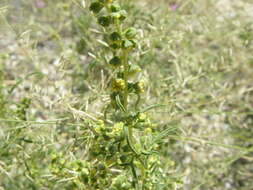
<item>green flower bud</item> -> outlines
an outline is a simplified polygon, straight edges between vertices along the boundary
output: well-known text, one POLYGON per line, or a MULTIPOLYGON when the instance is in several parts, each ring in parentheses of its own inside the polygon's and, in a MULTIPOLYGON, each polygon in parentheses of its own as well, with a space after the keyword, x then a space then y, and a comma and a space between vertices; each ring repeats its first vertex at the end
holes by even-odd
POLYGON ((105 164, 101 163, 100 162, 97 166, 97 169, 101 171, 105 170, 106 168, 105 164))
POLYGON ((122 48, 125 49, 132 49, 136 47, 136 43, 132 40, 124 40, 122 43, 122 48))
POLYGON ((113 138, 122 136, 121 135, 124 127, 124 123, 122 122, 118 122, 120 123, 115 123, 112 128, 112 130, 109 134, 108 132, 108 136, 112 137, 113 138))
POLYGON ((109 62, 109 64, 116 67, 121 65, 121 59, 117 56, 113 57, 109 62))
POLYGON ((120 19, 121 15, 120 12, 114 12, 110 14, 111 16, 114 20, 119 19, 120 19))
POLYGON ((124 32, 127 39, 133 39, 137 34, 137 30, 135 28, 131 27, 132 28, 129 28, 124 32))
POLYGON ((117 78, 124 78, 124 73, 125 72, 121 71, 117 73, 117 78))
POLYGON ((120 158, 121 163, 126 163, 128 159, 126 155, 121 155, 120 158))
POLYGON ((64 159, 60 159, 59 162, 62 166, 63 165, 66 163, 66 160, 64 159))
POLYGON ((118 32, 114 32, 110 34, 110 40, 114 41, 118 41, 121 40, 121 36, 118 32))
POLYGON ((103 6, 104 5, 100 2, 96 2, 98 1, 91 3, 90 8, 89 6, 90 11, 91 11, 96 14, 100 12, 102 10, 103 6))
POLYGON ((122 10, 118 12, 114 12, 110 14, 114 21, 114 23, 117 19, 118 20, 122 21, 126 19, 127 15, 126 11, 124 10, 122 10))
POLYGON ((140 122, 144 122, 147 118, 147 115, 144 113, 139 113, 138 115, 138 119, 140 122))
POLYGON ((108 147, 108 151, 112 154, 115 154, 116 153, 118 149, 117 145, 111 145, 108 147))
POLYGON ((125 145, 122 147, 122 151, 127 153, 128 152, 132 151, 131 150, 131 149, 128 145, 125 145))
POLYGON ((126 85, 124 80, 122 79, 113 79, 112 84, 112 90, 118 92, 123 91, 125 89, 126 85))
POLYGON ((120 12, 119 10, 120 16, 120 18, 118 18, 122 21, 125 20, 127 16, 127 12, 125 10, 121 10, 120 12))
POLYGON ((111 23, 111 17, 109 16, 102 16, 98 18, 98 22, 101 26, 106 27, 108 27, 111 23))
POLYGON ((136 92, 136 93, 140 94, 138 93, 143 93, 144 92, 145 84, 143 81, 140 81, 134 84, 134 88, 136 92))
POLYGON ((120 47, 121 46, 117 43, 114 43, 110 44, 110 47, 113 49, 119 49, 120 47))
POLYGON ((141 72, 143 70, 136 64, 131 64, 129 70, 128 76, 132 76, 136 74, 137 73, 141 72))
POLYGON ((148 127, 148 128, 145 129, 144 132, 146 135, 152 134, 152 129, 148 127))
POLYGON ((131 190, 131 185, 130 183, 130 188, 126 188, 129 187, 128 179, 127 176, 123 175, 118 175, 117 177, 113 179, 112 184, 115 188, 116 186, 116 189, 122 189, 122 190, 124 189, 131 190))
POLYGON ((95 132, 99 134, 104 134, 106 130, 106 128, 103 121, 102 120, 98 120, 98 122, 94 127, 95 132))
POLYGON ((122 9, 121 8, 118 4, 112 4, 114 5, 110 5, 112 6, 110 7, 112 12, 118 12, 122 9))

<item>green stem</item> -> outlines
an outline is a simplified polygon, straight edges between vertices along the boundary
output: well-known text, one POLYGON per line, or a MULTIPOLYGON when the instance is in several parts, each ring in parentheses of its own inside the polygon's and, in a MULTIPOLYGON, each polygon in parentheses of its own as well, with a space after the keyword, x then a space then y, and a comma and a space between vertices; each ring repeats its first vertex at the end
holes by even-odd
MULTIPOLYGON (((128 87, 128 74, 129 70, 128 59, 128 55, 129 55, 128 51, 124 50, 123 53, 123 57, 124 75, 124 81, 126 85, 126 88, 124 89, 123 96, 123 107, 124 105, 126 116, 128 113, 128 98, 129 94, 128 87)), ((134 142, 133 131, 132 126, 128 126, 127 128, 128 132, 127 138, 128 138, 127 140, 131 149, 137 154, 138 154, 135 150, 134 145, 132 143, 134 142)), ((134 182, 135 184, 135 189, 139 189, 138 178, 135 172, 135 167, 133 163, 131 166, 133 173, 133 175, 136 181, 134 182)))
POLYGON ((127 51, 123 51, 123 58, 124 74, 124 81, 126 85, 126 88, 124 89, 123 98, 124 102, 123 103, 124 108, 125 106, 126 114, 128 111, 128 107, 127 109, 128 103, 128 92, 129 94, 127 85, 128 83, 128 53, 127 51))
MULTIPOLYGON (((124 81, 126 85, 126 88, 124 89, 123 96, 123 102, 124 100, 123 105, 125 109, 126 113, 127 115, 128 113, 128 98, 129 94, 127 85, 128 83, 128 71, 129 73, 128 68, 129 70, 128 61, 128 53, 129 55, 128 51, 123 51, 123 58, 124 74, 124 81)), ((135 142, 133 140, 133 130, 131 126, 128 126, 129 138, 131 142, 135 142)))

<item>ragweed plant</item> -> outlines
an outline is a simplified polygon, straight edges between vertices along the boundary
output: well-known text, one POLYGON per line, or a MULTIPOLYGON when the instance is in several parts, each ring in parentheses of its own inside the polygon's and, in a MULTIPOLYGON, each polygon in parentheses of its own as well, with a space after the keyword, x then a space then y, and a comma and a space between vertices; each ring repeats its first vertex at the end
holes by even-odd
POLYGON ((152 122, 147 113, 151 109, 157 106, 155 105, 144 108, 140 106, 141 99, 144 99, 145 85, 144 81, 140 76, 142 69, 134 61, 130 61, 130 58, 137 49, 138 45, 138 29, 133 27, 128 27, 125 21, 128 16, 127 12, 123 9, 117 1, 109 0, 96 0, 90 3, 89 9, 96 19, 101 31, 100 33, 104 40, 98 40, 104 46, 101 60, 104 60, 104 66, 109 71, 107 91, 109 100, 102 109, 103 113, 101 117, 90 120, 86 119, 85 121, 88 131, 85 131, 82 138, 85 139, 85 159, 82 158, 71 161, 65 158, 62 153, 52 152, 50 168, 51 173, 57 181, 68 181, 69 188, 97 190, 157 190, 178 189, 179 185, 179 181, 175 178, 171 177, 171 172, 174 162, 168 158, 161 159, 159 149, 163 138, 174 129, 169 128, 162 132, 157 129, 157 125, 152 122))
POLYGON ((96 0, 91 3, 89 8, 97 20, 97 22, 101 27, 104 39, 102 42, 107 47, 105 55, 105 65, 111 72, 108 90, 110 97, 110 102, 104 107, 104 117, 97 121, 92 121, 88 122, 92 133, 90 142, 88 147, 88 159, 85 165, 85 171, 82 176, 83 185, 87 188, 92 189, 106 189, 111 190, 124 189, 128 190, 132 189, 141 190, 168 189, 177 187, 178 182, 167 175, 174 162, 170 160, 165 163, 161 161, 158 150, 161 140, 171 129, 158 133, 155 124, 151 122, 146 112, 154 106, 142 109, 139 105, 142 94, 145 90, 145 83, 138 76, 142 69, 136 64, 130 62, 129 58, 138 45, 138 29, 126 26, 125 21, 127 18, 127 13, 116 0, 96 0))

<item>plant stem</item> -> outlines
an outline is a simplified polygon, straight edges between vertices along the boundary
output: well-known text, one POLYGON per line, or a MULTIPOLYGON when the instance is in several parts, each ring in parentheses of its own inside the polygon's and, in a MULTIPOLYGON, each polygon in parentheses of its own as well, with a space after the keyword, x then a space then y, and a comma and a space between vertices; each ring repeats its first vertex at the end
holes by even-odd
MULTIPOLYGON (((128 94, 129 96, 128 87, 128 71, 129 73, 128 68, 129 70, 128 61, 128 55, 129 55, 128 51, 124 50, 126 51, 123 51, 123 58, 124 74, 124 81, 126 85, 126 88, 124 89, 123 98, 123 105, 126 111, 126 116, 128 113, 128 94)), ((130 142, 133 142, 133 131, 131 126, 129 126, 128 129, 129 136, 130 140, 130 142)))
MULTIPOLYGON (((124 75, 124 81, 126 85, 125 90, 124 88, 123 98, 124 100, 123 105, 126 111, 126 116, 128 113, 128 98, 129 94, 128 87, 128 74, 129 70, 128 59, 129 52, 126 50, 124 50, 123 53, 123 57, 124 75)), ((134 183, 135 189, 137 190, 141 189, 139 187, 139 181, 136 173, 134 164, 132 163, 131 167, 134 179, 137 180, 134 183)), ((127 129, 129 140, 129 142, 132 148, 133 147, 135 146, 132 144, 134 141, 133 132, 133 128, 130 126, 128 126, 127 129)), ((134 149, 133 151, 136 153, 134 149)))
POLYGON ((124 106, 127 114, 128 110, 128 86, 127 88, 128 80, 128 53, 127 51, 123 51, 123 58, 124 74, 124 80, 126 87, 124 90, 123 97, 124 103, 123 101, 123 106, 124 106))

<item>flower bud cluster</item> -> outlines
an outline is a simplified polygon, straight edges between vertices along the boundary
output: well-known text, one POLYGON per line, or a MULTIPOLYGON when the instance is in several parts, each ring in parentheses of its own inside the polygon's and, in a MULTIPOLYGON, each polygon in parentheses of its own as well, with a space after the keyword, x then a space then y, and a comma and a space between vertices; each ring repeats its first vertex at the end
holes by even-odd
POLYGON ((89 163, 85 161, 81 160, 77 160, 71 161, 65 159, 63 155, 63 153, 54 152, 49 156, 51 156, 50 171, 54 176, 60 179, 63 178, 74 178, 73 183, 74 186, 77 186, 81 184, 88 183, 89 183, 90 179, 90 167, 91 167, 89 163))
POLYGON ((126 93, 132 93, 139 94, 144 92, 144 83, 141 81, 131 82, 127 80, 131 77, 140 72, 141 72, 141 68, 135 64, 130 64, 128 60, 129 53, 137 46, 137 42, 136 38, 138 34, 137 28, 131 27, 123 28, 123 21, 127 18, 127 14, 116 1, 110 1, 96 0, 90 4, 90 9, 94 14, 97 19, 98 24, 104 28, 107 41, 105 42, 109 45, 111 53, 108 63, 109 67, 113 69, 116 74, 112 79, 110 84, 112 89, 111 100, 112 107, 118 109, 118 107, 115 103, 116 101, 115 97, 118 95, 120 98, 125 99, 122 97, 126 96, 126 93))

